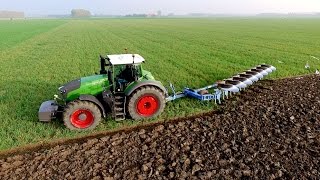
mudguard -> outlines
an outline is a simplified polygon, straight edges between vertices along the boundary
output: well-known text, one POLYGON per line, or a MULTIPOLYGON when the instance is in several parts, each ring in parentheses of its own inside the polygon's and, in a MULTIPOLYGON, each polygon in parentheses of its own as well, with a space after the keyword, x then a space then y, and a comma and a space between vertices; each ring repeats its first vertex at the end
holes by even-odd
POLYGON ((103 117, 105 118, 106 116, 105 108, 104 107, 101 103, 95 96, 89 95, 80 95, 79 98, 79 100, 84 101, 89 101, 93 103, 94 103, 99 106, 99 107, 102 112, 103 117))
POLYGON ((125 95, 128 96, 132 94, 135 90, 143 86, 148 86, 146 85, 153 86, 154 86, 158 88, 163 91, 163 92, 166 96, 167 92, 167 91, 165 87, 163 86, 161 82, 152 80, 148 80, 144 81, 137 81, 131 84, 127 87, 125 91, 125 95))

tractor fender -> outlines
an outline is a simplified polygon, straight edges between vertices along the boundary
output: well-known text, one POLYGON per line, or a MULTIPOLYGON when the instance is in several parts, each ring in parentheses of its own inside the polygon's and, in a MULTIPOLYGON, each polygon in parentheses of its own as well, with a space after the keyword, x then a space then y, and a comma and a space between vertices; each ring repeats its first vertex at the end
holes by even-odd
POLYGON ((103 117, 105 118, 106 116, 105 108, 104 107, 100 101, 94 96, 92 95, 80 95, 79 98, 79 100, 84 101, 89 101, 96 104, 100 109, 102 112, 103 117))
POLYGON ((165 92, 167 92, 166 88, 162 85, 162 83, 158 81, 146 80, 147 81, 134 82, 133 84, 129 85, 129 87, 125 90, 125 94, 126 96, 130 96, 134 91, 143 86, 153 86, 158 88, 162 91, 163 91, 164 94, 168 94, 165 92))

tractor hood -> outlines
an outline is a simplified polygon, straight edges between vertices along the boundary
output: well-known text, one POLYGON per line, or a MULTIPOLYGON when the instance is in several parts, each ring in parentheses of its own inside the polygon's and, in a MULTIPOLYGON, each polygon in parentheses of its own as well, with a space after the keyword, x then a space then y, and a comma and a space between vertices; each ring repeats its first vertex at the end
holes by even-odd
POLYGON ((92 95, 94 96, 102 92, 105 87, 109 87, 109 84, 107 76, 107 75, 102 74, 104 75, 97 75, 85 77, 71 81, 72 82, 67 83, 59 88, 59 90, 64 100, 69 101, 71 101, 77 99, 80 95, 84 94, 88 95, 92 95))
POLYGON ((151 72, 144 70, 142 70, 142 77, 146 80, 155 80, 155 79, 151 72))

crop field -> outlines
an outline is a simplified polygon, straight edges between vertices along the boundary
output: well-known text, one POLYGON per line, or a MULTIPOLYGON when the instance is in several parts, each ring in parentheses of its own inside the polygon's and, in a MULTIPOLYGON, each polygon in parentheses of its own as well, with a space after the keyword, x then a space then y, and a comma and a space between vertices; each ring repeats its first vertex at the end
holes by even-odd
MULTIPOLYGON (((23 145, 68 137, 81 136, 92 132, 71 132, 59 121, 46 124, 38 122, 37 116, 38 108, 43 101, 51 99, 60 85, 77 78, 94 74, 99 71, 99 55, 124 53, 124 49, 128 48, 129 52, 141 54, 146 60, 144 68, 152 72, 155 78, 167 86, 170 80, 179 91, 186 86, 194 88, 205 86, 262 63, 272 64, 277 67, 277 71, 271 74, 268 78, 277 78, 311 73, 320 68, 320 34, 319 19, 245 19, 219 18, 217 19, 124 19, 52 20, 34 20, 0 21, 0 150, 7 149, 23 145), (308 61, 311 67, 310 71, 303 68, 308 61)), ((190 99, 184 99, 167 104, 165 111, 157 120, 164 120, 169 118, 185 116, 211 110, 216 106, 212 103, 203 103, 190 99)), ((103 122, 94 132, 103 131, 130 125, 138 123, 128 120, 119 123, 109 119, 103 122)))

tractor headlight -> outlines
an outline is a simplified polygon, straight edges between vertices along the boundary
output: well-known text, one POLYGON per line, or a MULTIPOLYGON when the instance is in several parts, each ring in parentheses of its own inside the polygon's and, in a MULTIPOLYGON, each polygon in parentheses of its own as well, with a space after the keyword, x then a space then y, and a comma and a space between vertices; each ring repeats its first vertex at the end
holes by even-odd
POLYGON ((65 99, 67 95, 67 91, 65 87, 63 86, 62 86, 58 88, 58 93, 57 94, 58 98, 56 99, 61 99, 61 100, 65 99))
POLYGON ((59 104, 65 104, 65 94, 64 92, 63 94, 64 90, 60 90, 60 89, 59 87, 58 93, 54 95, 54 100, 59 104))
POLYGON ((61 100, 62 100, 60 96, 59 98, 59 95, 55 94, 54 96, 54 100, 57 102, 61 100))
POLYGON ((60 94, 64 95, 66 92, 66 88, 65 90, 64 86, 59 87, 58 89, 60 93, 60 94))
POLYGON ((54 100, 59 99, 59 96, 55 94, 54 96, 54 100))

